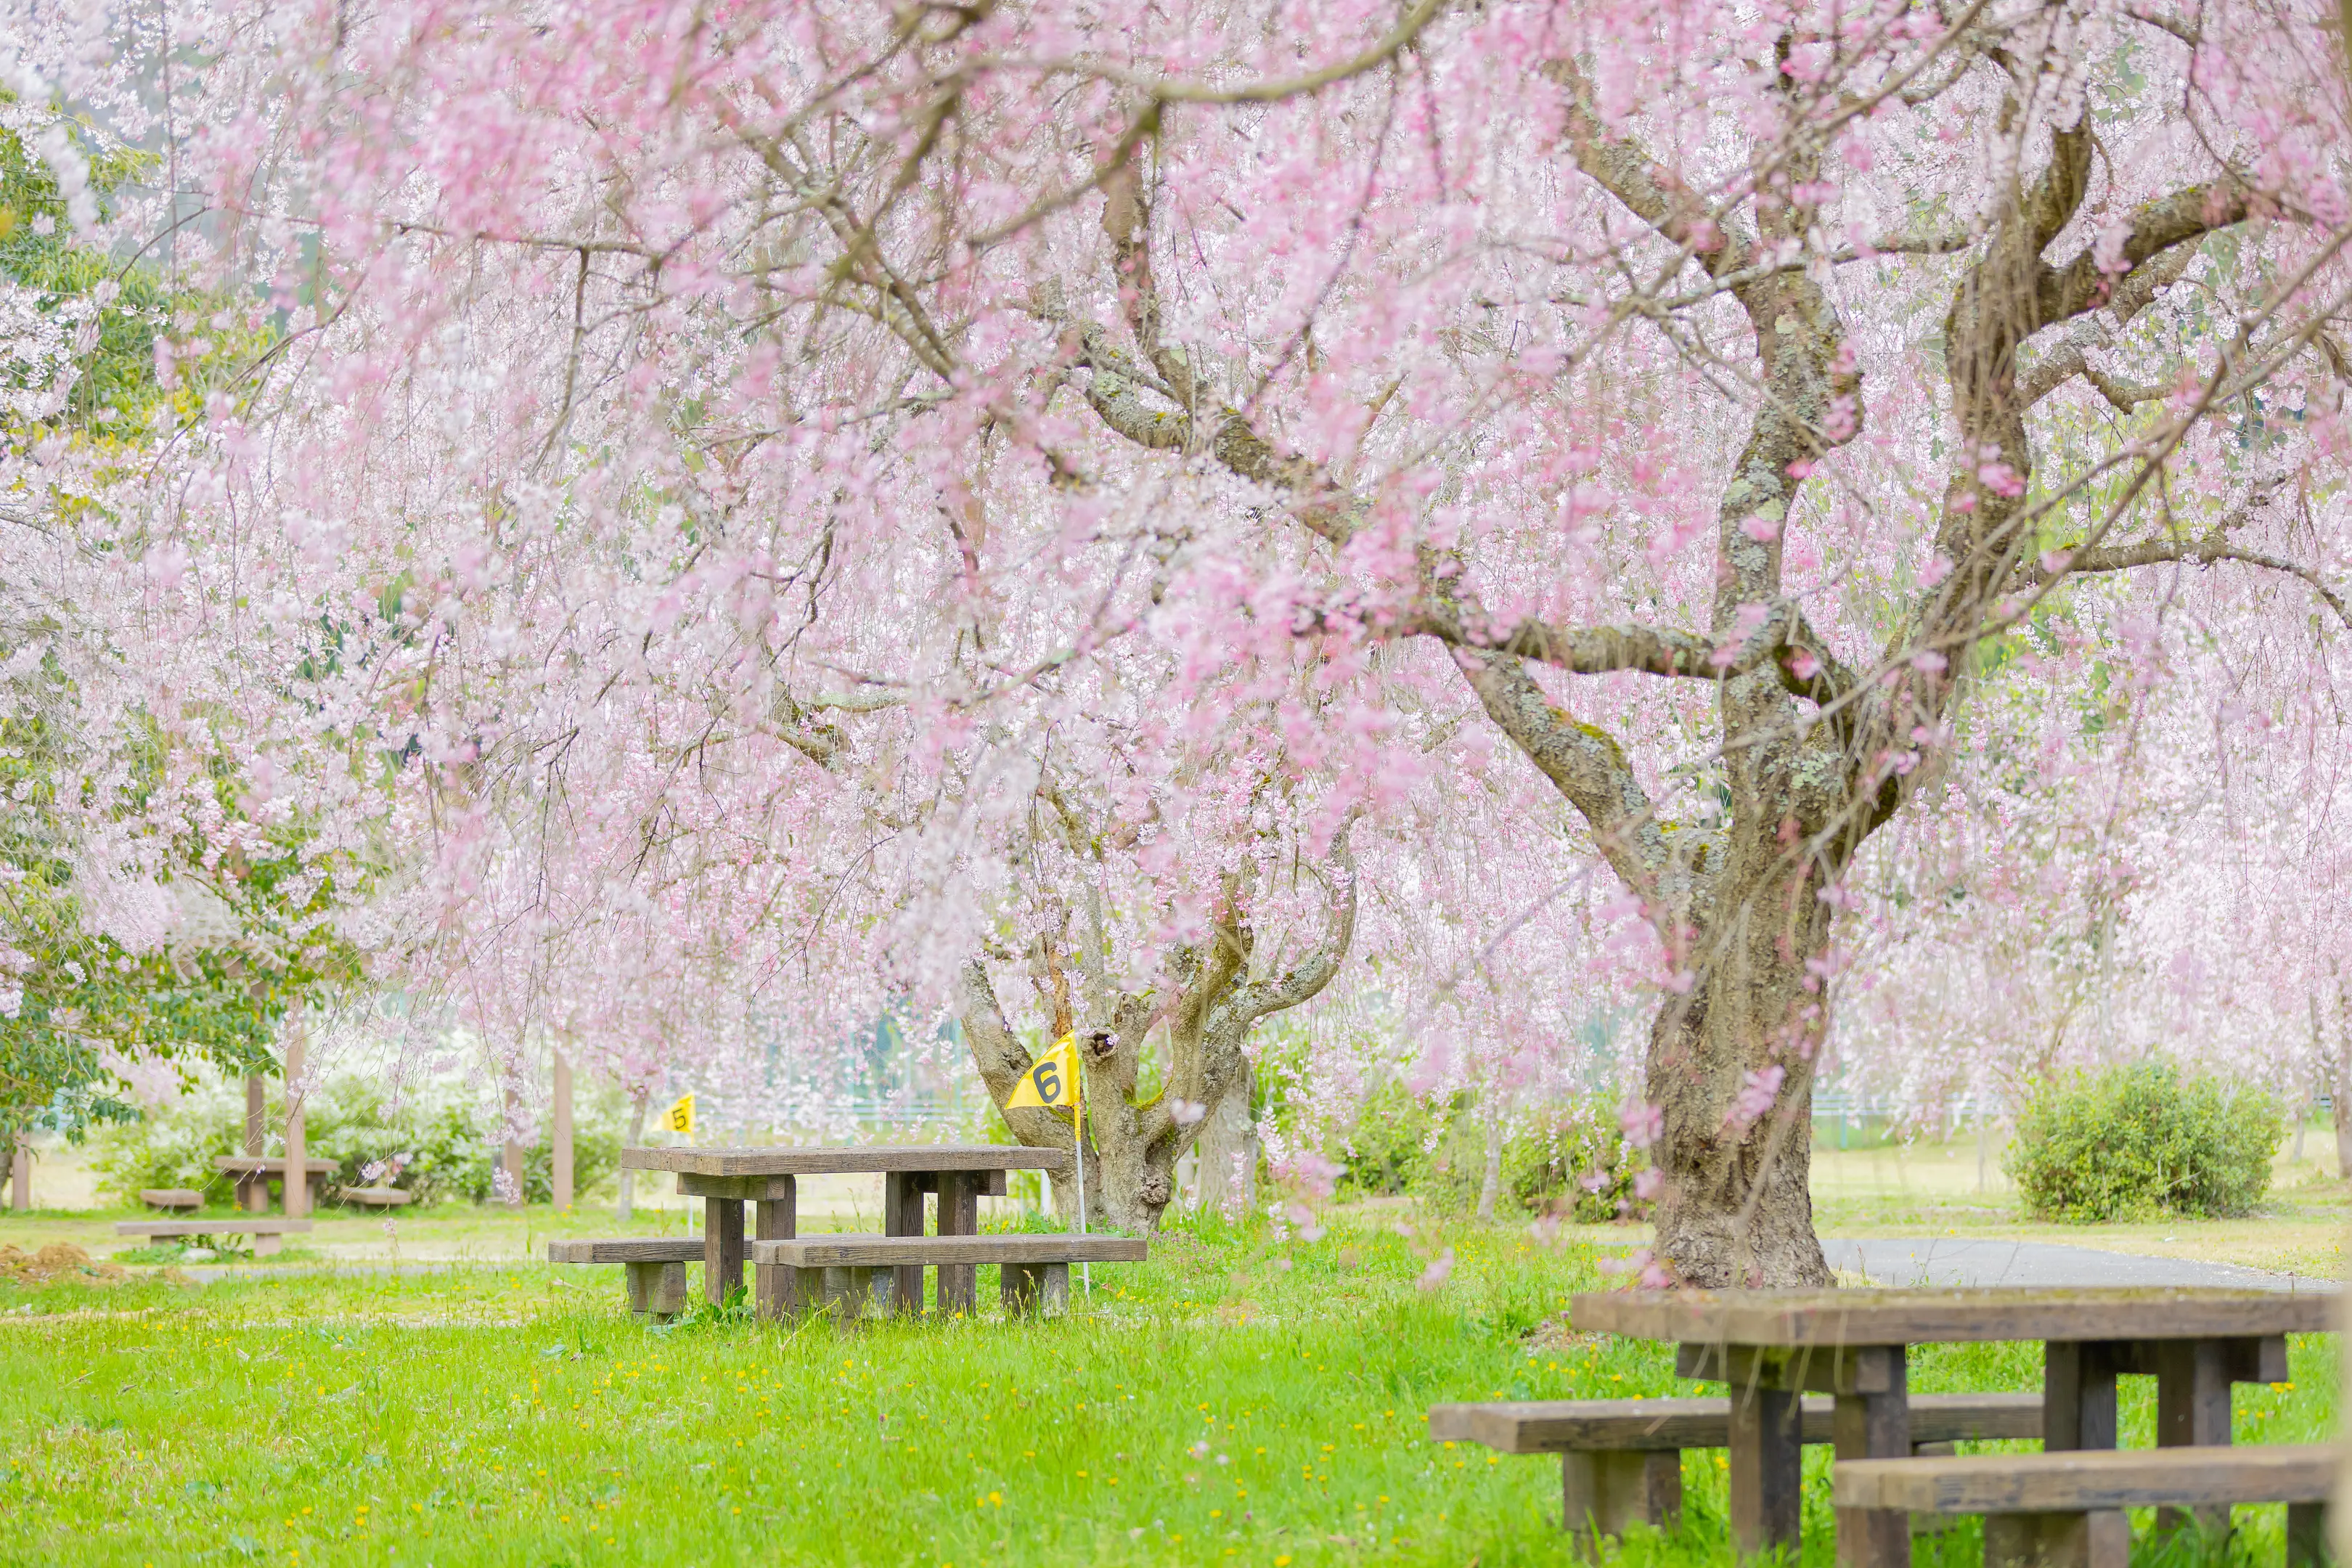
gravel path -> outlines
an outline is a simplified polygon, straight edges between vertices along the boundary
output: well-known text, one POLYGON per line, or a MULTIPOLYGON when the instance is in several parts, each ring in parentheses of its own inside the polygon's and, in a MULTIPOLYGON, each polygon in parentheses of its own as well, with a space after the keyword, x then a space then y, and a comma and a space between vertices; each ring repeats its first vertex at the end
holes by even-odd
POLYGON ((1865 1275, 1883 1287, 2223 1287, 2283 1290, 2337 1290, 2340 1283, 2332 1279, 2272 1272, 2236 1265, 2182 1258, 2145 1257, 2060 1244, 1948 1237, 1874 1238, 1823 1237, 1822 1246, 1832 1268, 1865 1275))

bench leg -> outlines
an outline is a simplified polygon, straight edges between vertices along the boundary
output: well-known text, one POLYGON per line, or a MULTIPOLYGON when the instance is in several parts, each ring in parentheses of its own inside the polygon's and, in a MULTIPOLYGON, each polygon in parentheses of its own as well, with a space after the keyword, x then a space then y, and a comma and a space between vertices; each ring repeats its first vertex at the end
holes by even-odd
MULTIPOLYGON (((2228 1445, 2231 1439, 2231 1384, 2226 1341, 2160 1341, 2156 1348, 2158 1387, 2157 1441, 2159 1447, 2228 1445)), ((2205 1507, 2192 1510, 2159 1509, 2155 1526, 2160 1536, 2193 1523, 2218 1542, 2231 1528, 2230 1509, 2205 1507)))
POLYGON ((1036 1310, 1043 1288, 1043 1268, 1038 1265, 1006 1263, 1000 1267, 1000 1291, 1003 1307, 1008 1318, 1031 1314, 1036 1310))
POLYGON ((264 1234, 252 1237, 252 1252, 257 1257, 278 1255, 283 1245, 283 1237, 274 1234, 264 1234))
MULTIPOLYGON (((1906 1364, 1899 1352, 1885 1358, 1885 1392, 1868 1394, 1841 1394, 1835 1396, 1832 1422, 1835 1455, 1840 1460, 1906 1457, 1911 1453, 1906 1364)), ((1849 1510, 1837 1512, 1837 1556, 1842 1568, 1909 1568, 1911 1534, 1906 1510, 1849 1510)))
MULTIPOLYGON (((940 1173, 938 1179, 938 1234, 942 1237, 977 1235, 978 1229, 979 1179, 974 1173, 940 1173)), ((940 1317, 977 1315, 977 1266, 966 1265, 940 1265, 937 1270, 937 1310, 940 1317)))
POLYGON ((1563 1528, 1574 1535, 1620 1536, 1632 1522, 1666 1529, 1679 1517, 1683 1504, 1680 1450, 1640 1451, 1571 1451, 1562 1455, 1563 1528))
POLYGON ((2285 1568, 2320 1568, 2330 1560, 2326 1521, 2326 1505, 2318 1503, 2288 1504, 2285 1534, 2285 1568))
POLYGON ((2130 1536, 2128 1516, 2118 1510, 2083 1512, 1987 1514, 1984 1519, 1984 1568, 2128 1568, 2130 1536))
MULTIPOLYGON (((845 1325, 861 1318, 866 1306, 877 1297, 877 1270, 870 1267, 831 1266, 822 1269, 824 1303, 839 1322, 845 1325)), ((878 1270, 886 1284, 889 1270, 878 1270)))
POLYGON ((1786 1390, 1734 1383, 1727 1448, 1730 1524, 1735 1543, 1742 1554, 1759 1554, 1785 1546, 1795 1558, 1801 1538, 1802 1450, 1799 1421, 1799 1394, 1786 1390))
POLYGON ((685 1266, 682 1262, 631 1261, 624 1264, 628 1307, 634 1314, 647 1321, 667 1321, 687 1310, 687 1285, 685 1266))
POLYGON ((1007 1316, 1060 1316, 1066 1312, 1068 1298, 1068 1265, 1049 1263, 1025 1264, 1009 1263, 1000 1266, 1000 1295, 1007 1316))
POLYGON ((706 1196, 704 1237, 705 1297, 711 1306, 723 1306, 730 1292, 743 1285, 743 1271, 747 1253, 744 1232, 743 1200, 706 1196))
MULTIPOLYGON (((884 1234, 889 1236, 919 1237, 926 1233, 923 1172, 886 1173, 884 1194, 884 1234)), ((908 1316, 919 1316, 923 1306, 924 1268, 919 1266, 896 1268, 893 1271, 892 1309, 908 1316)))
MULTIPOLYGON (((783 1240, 796 1237, 796 1178, 789 1175, 772 1179, 772 1197, 753 1204, 753 1240, 783 1240)), ((754 1295, 758 1315, 770 1319, 796 1315, 797 1294, 785 1276, 793 1271, 786 1265, 754 1265, 754 1295)))
MULTIPOLYGON (((1959 1529, 1963 1522, 1963 1515, 1917 1512, 1910 1515, 1910 1531, 1914 1537, 1941 1537, 1959 1529)), ((1912 1453, 1915 1458, 1954 1458, 1958 1452, 1958 1442, 1913 1443, 1912 1453)))

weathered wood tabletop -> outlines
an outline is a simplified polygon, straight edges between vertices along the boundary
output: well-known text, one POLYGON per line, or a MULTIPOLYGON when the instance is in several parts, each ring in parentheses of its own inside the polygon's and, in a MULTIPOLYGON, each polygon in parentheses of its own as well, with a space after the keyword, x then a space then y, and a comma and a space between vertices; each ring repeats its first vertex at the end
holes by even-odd
MULTIPOLYGON (((215 1157, 214 1166, 233 1178, 234 1201, 236 1207, 252 1212, 268 1212, 268 1180, 286 1177, 288 1163, 286 1157, 236 1154, 215 1157)), ((338 1162, 329 1159, 306 1159, 303 1163, 304 1180, 311 1212, 317 1208, 323 1184, 339 1170, 338 1162)))
MULTIPOLYGON (((1639 1291, 1580 1294, 1570 1303, 1575 1329, 1675 1342, 1678 1376, 1728 1383, 1734 1406, 1728 1445, 1731 1525, 1744 1552, 1799 1543, 1801 1493, 1801 1394, 1835 1394, 1834 1441, 1838 1458, 1908 1457, 1911 1448, 1906 1349, 1915 1343, 2041 1341, 2044 1345, 2044 1449, 2113 1449, 2116 1445, 2116 1376, 2145 1373, 2158 1378, 2159 1446, 2228 1445, 2233 1384, 2285 1380, 2285 1335, 2336 1328, 2334 1293, 2180 1289, 1987 1289, 1955 1290, 1639 1291)), ((1838 1510, 1841 1563, 1907 1563, 1908 1522, 1901 1513, 1838 1510)))
MULTIPOLYGON (((622 1168, 676 1173, 678 1193, 705 1199, 705 1298, 719 1304, 742 1281, 747 1252, 744 1204, 754 1205, 752 1240, 788 1240, 796 1238, 796 1180, 800 1175, 878 1173, 884 1177, 884 1235, 918 1237, 926 1231, 925 1195, 936 1193, 939 1236, 978 1234, 978 1200, 984 1192, 1003 1194, 1003 1173, 1021 1169, 1066 1173, 1071 1159, 1069 1152, 1008 1145, 940 1145, 627 1148, 619 1156, 622 1168)), ((977 1310, 977 1270, 973 1265, 950 1264, 939 1268, 938 1298, 942 1311, 977 1310)), ((924 1291, 920 1266, 893 1269, 892 1296, 902 1310, 919 1308, 924 1291)), ((761 1279, 761 1298, 768 1299, 772 1281, 761 1279)))

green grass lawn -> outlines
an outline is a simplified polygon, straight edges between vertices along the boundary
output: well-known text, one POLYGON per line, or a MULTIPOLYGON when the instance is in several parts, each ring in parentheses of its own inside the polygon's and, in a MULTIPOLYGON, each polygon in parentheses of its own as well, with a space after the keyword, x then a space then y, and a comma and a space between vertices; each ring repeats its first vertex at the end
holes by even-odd
MULTIPOLYGON (((1507 1226, 1406 1237, 1382 1215, 1358 1212, 1311 1245, 1253 1233, 1168 1235, 1148 1265, 1097 1268, 1094 1292, 1064 1321, 789 1328, 705 1318, 648 1331, 621 1310, 618 1270, 453 1264, 424 1275, 301 1274, 194 1285, 157 1279, 0 1286, 0 1555, 7 1563, 497 1563, 1160 1564, 1560 1563, 1556 1465, 1429 1444, 1421 1415, 1437 1401, 1685 1394, 1665 1347, 1576 1335, 1561 1314, 1568 1295, 1605 1283, 1586 1244, 1548 1247, 1507 1226), (1417 1284, 1433 1245, 1451 1247, 1456 1266, 1434 1289, 1417 1284)), ((2335 1430, 2334 1342, 2294 1343, 2292 1384, 2238 1393, 2241 1441, 2310 1441, 2335 1430)), ((1689 1518, 1680 1534, 1627 1541, 1624 1563, 1727 1563, 1719 1454, 1686 1457, 1689 1518)), ((1913 1386, 1921 1391, 2038 1386, 2036 1348, 1985 1345, 1915 1352, 1913 1386)), ((1806 1563, 1832 1561, 1824 1449, 1809 1449, 1806 1563)), ((2281 1510, 2239 1510, 2255 1561, 2277 1562, 2281 1510)), ((2151 1441, 2152 1385, 2126 1380, 2127 1442, 2151 1441)), ((1920 1552, 1923 1565, 1979 1560, 1973 1526, 1920 1552)))

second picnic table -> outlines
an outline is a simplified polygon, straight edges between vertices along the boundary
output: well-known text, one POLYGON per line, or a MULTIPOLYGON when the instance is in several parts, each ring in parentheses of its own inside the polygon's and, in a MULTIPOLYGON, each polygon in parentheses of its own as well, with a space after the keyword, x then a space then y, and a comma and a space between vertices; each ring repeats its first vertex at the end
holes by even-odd
MULTIPOLYGON (((2044 1342, 2044 1449, 2116 1448, 2117 1374, 2153 1374, 2158 1380, 2158 1441, 2160 1446, 2229 1444, 2232 1384, 2286 1380, 2285 1335, 2335 1328, 2334 1294, 2213 1289, 1978 1289, 1947 1290, 1644 1291, 1580 1294, 1570 1303, 1575 1329, 1675 1342, 1677 1376, 1728 1383, 1733 1399, 1728 1445, 1730 1525, 1743 1554, 1800 1542, 1802 1450, 1795 1415, 1803 1392, 1835 1394, 1834 1443, 1838 1458, 1897 1458, 1910 1454, 1906 1351, 1914 1343, 2038 1341, 2044 1342)), ((1907 1563, 1908 1522, 1900 1513, 1840 1510, 1839 1556, 1841 1563, 1907 1563)))
MULTIPOLYGON (((679 1194, 704 1199, 704 1284, 707 1300, 717 1305, 742 1283, 748 1240, 792 1240, 797 1236, 797 1178, 803 1175, 878 1173, 884 1177, 883 1235, 917 1237, 925 1233, 925 1194, 938 1194, 938 1235, 977 1235, 980 1196, 1003 1195, 1004 1173, 1021 1169, 1066 1174, 1071 1156, 1065 1151, 996 1145, 910 1145, 853 1147, 821 1146, 711 1148, 675 1147, 624 1149, 619 1163, 623 1168, 676 1173, 679 1194), (746 1238, 744 1206, 753 1205, 752 1234, 746 1238)), ((973 1310, 977 1298, 977 1270, 972 1265, 941 1265, 938 1292, 942 1310, 973 1310)), ((893 1290, 896 1300, 921 1302, 922 1268, 894 1269, 893 1290)))

